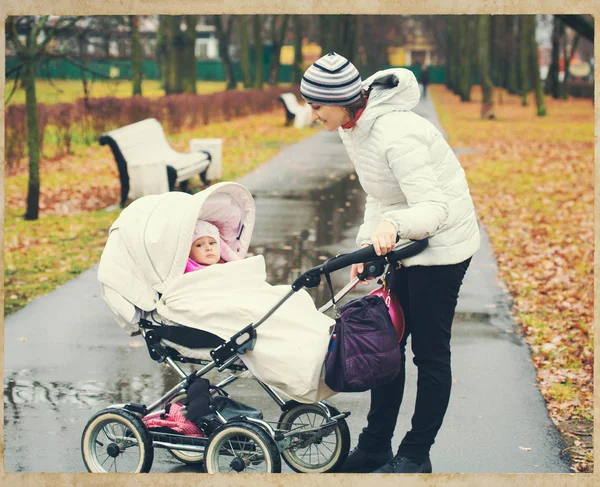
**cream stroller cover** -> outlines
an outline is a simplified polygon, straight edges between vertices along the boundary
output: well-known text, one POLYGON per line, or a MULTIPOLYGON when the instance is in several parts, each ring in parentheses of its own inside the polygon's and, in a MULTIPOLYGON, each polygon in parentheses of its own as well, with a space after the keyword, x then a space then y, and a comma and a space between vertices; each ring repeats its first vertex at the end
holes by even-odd
MULTIPOLYGON (((188 326, 212 333, 226 340, 249 324, 258 322, 273 306, 291 290, 291 286, 272 286, 266 282, 265 260, 262 256, 246 257, 255 221, 255 207, 251 194, 238 183, 219 183, 195 195, 177 192, 142 197, 128 206, 110 228, 109 237, 101 258, 98 275, 102 288, 102 294, 119 325, 130 334, 137 332, 140 317, 152 312, 159 315, 167 326, 188 326), (199 271, 184 274, 197 219, 209 221, 218 227, 222 239, 241 259, 211 266, 199 271)), ((300 290, 288 299, 276 312, 257 328, 255 348, 240 357, 253 375, 279 392, 302 403, 317 402, 335 394, 325 385, 323 366, 334 321, 317 310, 306 290, 300 290)), ((167 342, 185 356, 193 356, 196 351, 167 342)))

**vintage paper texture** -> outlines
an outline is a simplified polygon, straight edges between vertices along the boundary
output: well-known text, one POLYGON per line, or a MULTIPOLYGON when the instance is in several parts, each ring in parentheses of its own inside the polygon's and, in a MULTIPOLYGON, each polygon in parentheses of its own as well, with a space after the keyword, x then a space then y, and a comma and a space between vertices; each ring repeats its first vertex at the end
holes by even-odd
MULTIPOLYGON (((494 14, 575 13, 593 14, 596 27, 600 3, 589 0, 485 0, 481 1, 433 0, 371 0, 367 1, 347 0, 312 1, 276 0, 182 0, 170 3, 163 0, 106 0, 99 2, 80 0, 6 0, 0 7, 2 14, 1 32, 4 37, 6 15, 49 14, 113 15, 122 14, 175 14, 186 13, 209 14, 225 13, 246 14, 259 13, 326 14, 467 14, 490 13, 494 14)), ((54 487, 76 485, 94 486, 117 485, 121 487, 148 485, 174 486, 204 482, 223 487, 244 485, 297 486, 310 485, 314 487, 331 486, 361 485, 366 482, 376 482, 380 485, 427 486, 480 486, 498 487, 515 486, 544 487, 550 484, 557 486, 591 486, 600 484, 600 465, 595 454, 594 474, 456 474, 404 475, 400 478, 394 475, 381 475, 371 478, 363 474, 244 475, 235 477, 229 475, 208 477, 204 474, 177 473, 140 475, 108 474, 103 476, 84 474, 40 474, 6 473, 4 467, 4 433, 1 425, 0 485, 41 486, 54 487)), ((599 226, 596 222, 595 290, 600 283, 598 273, 599 226)), ((595 365, 595 391, 600 390, 599 367, 597 359, 595 365)), ((596 150, 598 143, 598 110, 595 105, 595 132, 596 150)), ((594 406, 595 426, 600 424, 598 402, 594 406)), ((2 154, 4 154, 4 109, 2 111, 2 154)), ((32 448, 61 448, 61 445, 32 445, 32 448)), ((594 451, 600 450, 600 441, 595 434, 594 451)), ((595 350, 599 348, 600 334, 595 333, 595 350)), ((5 68, 4 47, 2 43, 2 72, 5 68)), ((595 184, 596 202, 600 197, 600 192, 595 184)), ((4 326, 1 327, 0 336, 4 344, 4 326)), ((0 176, 4 188, 4 164, 0 176)), ((600 41, 596 38, 594 46, 597 53, 600 41)), ((599 315, 600 305, 595 305, 595 316, 599 315)), ((599 210, 596 203, 595 216, 597 222, 599 210)), ((2 198, 2 218, 4 218, 4 198, 2 198)), ((595 98, 600 94, 596 82, 595 98)), ((598 168, 598 149, 594 164, 598 168)), ((598 184, 598 169, 594 181, 598 184)), ((6 82, 2 77, 2 89, 6 82)), ((5 356, 3 346, 0 355, 5 356)))

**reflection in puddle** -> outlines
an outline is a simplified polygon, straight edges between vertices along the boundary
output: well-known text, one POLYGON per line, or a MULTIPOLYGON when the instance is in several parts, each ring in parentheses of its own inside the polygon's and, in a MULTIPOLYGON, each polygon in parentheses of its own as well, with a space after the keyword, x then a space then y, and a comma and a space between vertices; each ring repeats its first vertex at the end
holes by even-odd
MULTIPOLYGON (((301 199, 271 198, 260 196, 255 198, 257 210, 256 225, 249 253, 254 254, 261 254, 265 257, 267 272, 267 281, 271 284, 290 284, 303 272, 333 256, 318 251, 322 247, 337 243, 349 236, 346 232, 360 223, 363 217, 365 196, 355 174, 338 181, 324 190, 311 192, 301 199)), ((308 291, 318 304, 329 300, 329 291, 321 286, 308 291)))

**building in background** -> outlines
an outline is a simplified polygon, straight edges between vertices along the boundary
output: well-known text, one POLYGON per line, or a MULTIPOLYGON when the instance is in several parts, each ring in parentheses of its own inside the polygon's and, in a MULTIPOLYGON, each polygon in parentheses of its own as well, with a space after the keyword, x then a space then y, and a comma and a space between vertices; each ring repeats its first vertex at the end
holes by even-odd
POLYGON ((402 45, 388 48, 388 57, 390 65, 394 66, 431 65, 436 65, 440 63, 440 57, 439 50, 434 41, 433 37, 424 28, 423 23, 420 19, 409 16, 404 19, 403 25, 404 35, 406 40, 402 45))

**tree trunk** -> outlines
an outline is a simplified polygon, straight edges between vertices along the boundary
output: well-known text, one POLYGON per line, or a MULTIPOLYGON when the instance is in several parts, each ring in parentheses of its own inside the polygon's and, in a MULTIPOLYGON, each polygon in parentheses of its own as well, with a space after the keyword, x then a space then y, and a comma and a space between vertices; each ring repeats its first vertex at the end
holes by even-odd
POLYGON ((217 34, 219 41, 219 55, 223 63, 223 67, 227 84, 226 85, 226 90, 233 90, 237 88, 237 84, 234 70, 230 55, 229 54, 229 44, 230 34, 233 26, 234 16, 228 16, 227 29, 226 31, 223 25, 223 18, 219 15, 215 15, 214 17, 217 34))
POLYGON ((182 93, 183 89, 182 82, 183 75, 184 57, 183 53, 184 45, 183 34, 180 27, 181 23, 181 16, 165 16, 164 31, 164 55, 165 94, 171 94, 182 93))
POLYGON ((35 80, 35 64, 34 55, 30 48, 29 54, 24 61, 24 82, 26 103, 27 125, 27 138, 29 162, 29 175, 27 201, 27 206, 24 218, 27 220, 37 220, 39 216, 39 202, 40 190, 39 167, 40 158, 39 141, 40 136, 39 132, 35 80))
POLYGON ((175 49, 175 34, 176 16, 169 16, 167 23, 168 26, 166 36, 166 41, 167 45, 166 52, 167 80, 166 94, 172 94, 176 93, 177 74, 177 61, 175 49))
POLYGON ((292 73, 292 84, 300 85, 301 80, 304 73, 303 63, 302 46, 302 32, 303 28, 301 15, 297 15, 294 19, 294 61, 292 73))
POLYGON ((545 94, 551 94, 556 99, 560 98, 559 62, 560 54, 561 22, 558 17, 554 16, 553 20, 552 41, 551 61, 545 82, 545 94))
POLYGON ((157 57, 162 87, 166 94, 169 94, 171 90, 169 80, 169 50, 170 36, 169 32, 170 28, 169 22, 169 17, 164 15, 159 15, 159 28, 157 34, 157 57))
POLYGON ((458 71, 458 91, 462 102, 470 101, 471 81, 471 51, 470 47, 471 41, 469 38, 470 34, 470 24, 468 16, 464 15, 459 17, 458 24, 458 51, 457 55, 459 56, 458 71))
POLYGON ((528 58, 529 58, 528 51, 529 25, 525 15, 521 15, 519 19, 519 72, 520 76, 519 81, 519 91, 522 101, 522 106, 528 106, 527 96, 530 88, 529 73, 528 58))
POLYGON ((133 14, 129 16, 131 31, 132 66, 132 86, 133 96, 142 95, 142 49, 140 40, 139 25, 139 18, 133 14))
POLYGON ((391 21, 375 15, 360 16, 360 25, 357 21, 356 30, 358 31, 359 26, 362 27, 362 32, 356 35, 357 43, 362 47, 362 60, 358 53, 354 56, 353 64, 361 71, 371 74, 383 69, 389 64, 388 52, 391 42, 383 33, 390 27, 391 21))
POLYGON ((564 61, 564 74, 563 81, 561 85, 561 99, 568 99, 568 82, 570 74, 569 70, 571 61, 576 50, 580 39, 580 35, 576 34, 573 40, 569 55, 567 52, 568 40, 565 34, 564 39, 563 49, 564 61))
POLYGON ((353 63, 357 60, 358 54, 357 29, 357 17, 349 15, 319 15, 319 21, 321 37, 322 56, 332 51, 344 56, 353 63))
POLYGON ((197 15, 186 15, 185 18, 186 29, 183 35, 184 39, 183 72, 184 76, 182 82, 183 93, 196 93, 196 58, 195 53, 196 33, 197 15))
POLYGON ((271 54, 269 72, 269 84, 273 86, 277 86, 279 82, 279 75, 281 64, 280 58, 281 56, 281 52, 287 31, 290 15, 283 15, 282 24, 278 32, 276 28, 277 16, 274 16, 272 34, 272 40, 273 50, 271 54))
POLYGON ((446 44, 447 48, 446 53, 445 80, 444 80, 446 88, 452 90, 453 88, 452 78, 453 72, 453 55, 454 51, 453 46, 454 46, 453 35, 453 22, 452 20, 453 16, 447 14, 446 19, 446 44))
POLYGON ((488 119, 494 118, 493 109, 493 85, 491 77, 490 46, 490 15, 479 15, 478 22, 479 56, 480 78, 483 95, 481 109, 481 118, 488 119))
POLYGON ((252 77, 250 61, 250 50, 248 34, 248 30, 249 16, 244 15, 241 16, 239 29, 240 35, 240 63, 242 71, 244 86, 246 88, 252 88, 252 77))
POLYGON ((85 36, 85 32, 82 32, 77 38, 78 47, 79 51, 79 57, 81 64, 79 68, 82 83, 84 104, 86 108, 90 108, 89 99, 89 87, 85 69, 84 70, 84 65, 87 59, 86 53, 85 36))
POLYGON ((507 16, 506 33, 506 38, 508 41, 508 50, 507 54, 508 62, 508 72, 507 89, 510 94, 516 94, 519 92, 518 55, 515 30, 515 16, 512 15, 507 16))
POLYGON ((490 46, 491 68, 491 74, 492 82, 494 86, 500 87, 505 85, 505 78, 507 73, 504 70, 502 64, 502 56, 499 49, 498 37, 501 24, 500 23, 500 17, 494 14, 490 19, 490 46))
POLYGON ((182 16, 181 15, 173 16, 172 30, 173 28, 173 43, 172 50, 174 59, 175 83, 175 93, 183 93, 183 87, 186 68, 185 65, 185 33, 181 30, 182 16))
POLYGON ((540 77, 538 50, 538 46, 535 35, 536 25, 536 21, 535 14, 527 17, 526 21, 528 22, 529 46, 531 77, 536 97, 537 115, 540 116, 544 116, 547 114, 542 83, 540 77))
POLYGON ((447 75, 446 86, 458 95, 459 93, 460 65, 460 48, 459 44, 460 40, 460 32, 459 17, 456 15, 449 15, 447 18, 447 63, 446 61, 447 66, 446 75, 447 75))
POLYGON ((262 36, 262 16, 257 14, 252 16, 253 24, 254 51, 255 55, 255 74, 254 87, 261 90, 263 89, 264 69, 263 41, 262 36))

